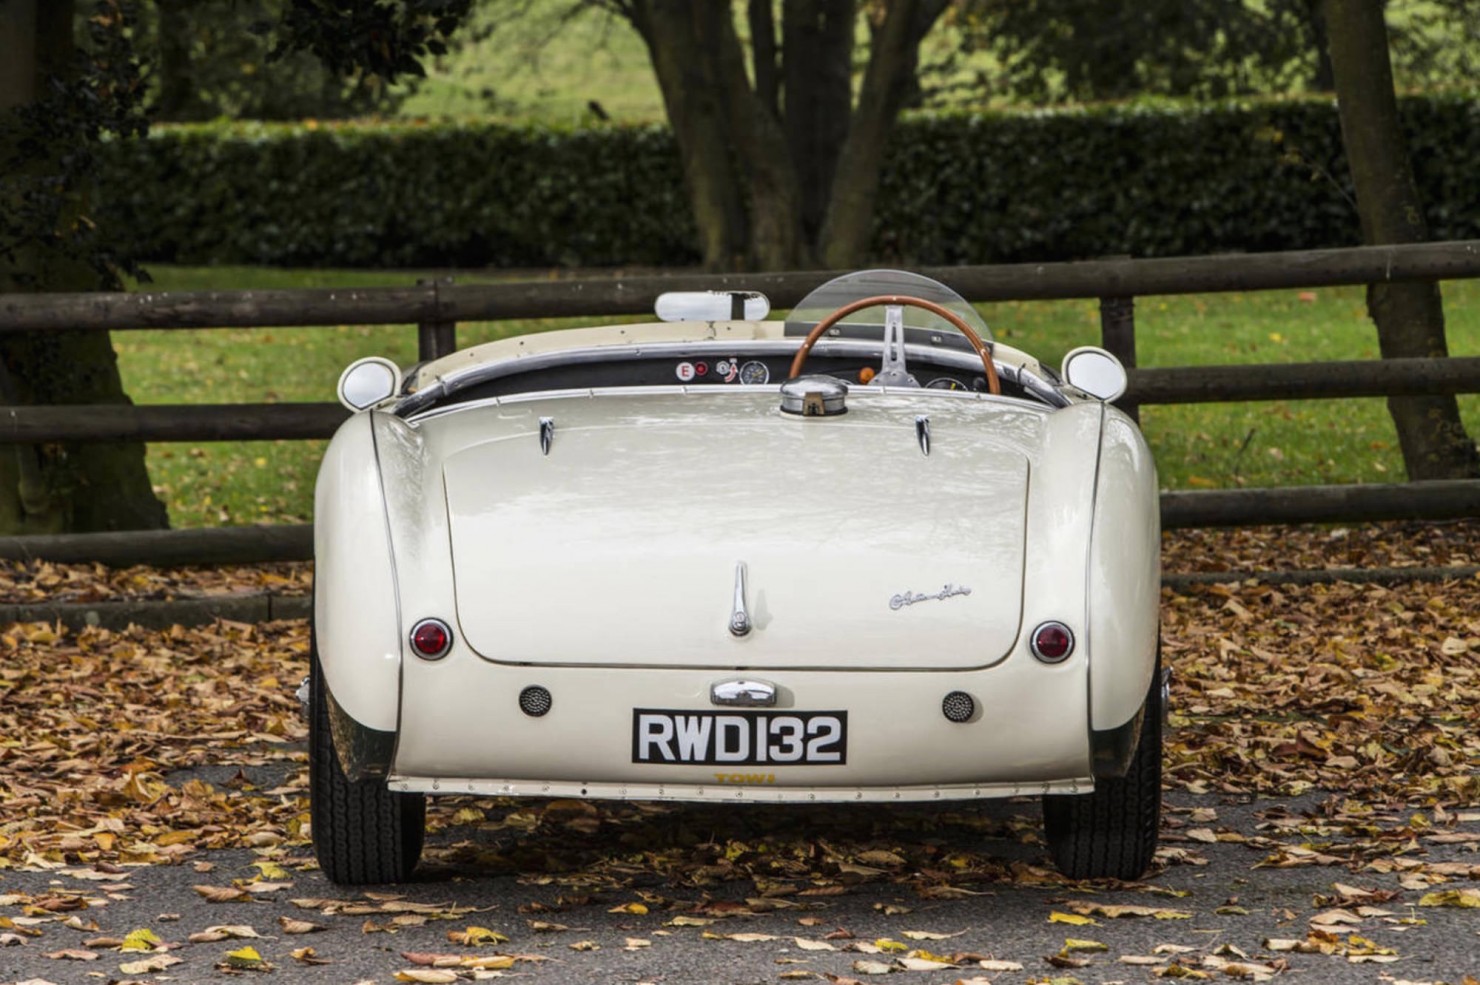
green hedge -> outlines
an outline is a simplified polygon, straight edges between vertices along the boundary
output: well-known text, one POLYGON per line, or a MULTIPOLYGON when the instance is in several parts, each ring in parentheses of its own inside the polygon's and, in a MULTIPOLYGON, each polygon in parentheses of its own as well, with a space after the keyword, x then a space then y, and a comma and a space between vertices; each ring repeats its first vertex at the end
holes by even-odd
MULTIPOLYGON (((131 231, 143 258, 160 262, 335 266, 416 266, 685 265, 698 260, 674 142, 663 127, 608 127, 574 130, 459 123, 318 125, 218 124, 159 128, 147 139, 108 147, 98 213, 110 228, 131 231)), ((1328 99, 1210 106, 1113 107, 1049 112, 919 115, 902 121, 892 142, 879 195, 874 251, 877 258, 919 264, 1018 262, 1128 254, 1147 256, 1312 248, 1355 244, 1358 229, 1334 106, 1328 99)), ((1480 95, 1406 98, 1400 107, 1435 239, 1480 238, 1480 95)))

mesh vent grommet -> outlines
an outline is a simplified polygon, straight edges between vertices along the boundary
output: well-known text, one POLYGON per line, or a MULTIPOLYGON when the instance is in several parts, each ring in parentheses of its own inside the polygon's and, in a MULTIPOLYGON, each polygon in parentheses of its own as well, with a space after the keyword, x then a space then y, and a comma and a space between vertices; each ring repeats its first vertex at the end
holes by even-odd
POLYGON ((974 699, 968 694, 962 691, 952 691, 946 695, 942 702, 942 712, 948 720, 958 723, 966 722, 974 715, 976 708, 974 699))
POLYGON ((553 700, 549 690, 541 686, 530 686, 525 688, 520 692, 518 701, 520 709, 526 714, 532 717, 540 717, 549 712, 553 704, 553 700))

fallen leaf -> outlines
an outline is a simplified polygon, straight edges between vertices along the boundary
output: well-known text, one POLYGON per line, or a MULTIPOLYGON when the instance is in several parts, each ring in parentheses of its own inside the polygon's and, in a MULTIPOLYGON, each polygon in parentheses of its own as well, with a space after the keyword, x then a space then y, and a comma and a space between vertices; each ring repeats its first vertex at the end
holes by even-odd
POLYGON ((278 923, 283 933, 291 935, 306 934, 325 930, 325 926, 307 921, 299 920, 284 916, 278 916, 278 923))
POLYGON ((163 971, 174 965, 182 963, 183 959, 170 954, 156 954, 134 961, 121 963, 118 968, 123 974, 132 976, 156 973, 163 971))
POLYGON ((252 899, 251 894, 240 888, 231 886, 198 885, 191 887, 209 903, 220 903, 246 901, 252 899))

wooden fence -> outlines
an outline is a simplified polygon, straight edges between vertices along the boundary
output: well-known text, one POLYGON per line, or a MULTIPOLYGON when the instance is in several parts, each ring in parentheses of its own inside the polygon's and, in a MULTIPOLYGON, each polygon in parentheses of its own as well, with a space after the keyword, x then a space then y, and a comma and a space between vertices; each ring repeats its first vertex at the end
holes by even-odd
MULTIPOLYGON (((1143 296, 1356 285, 1387 281, 1437 281, 1480 277, 1480 241, 1246 255, 922 269, 974 302, 1097 298, 1100 302, 1103 343, 1130 367, 1130 388, 1122 403, 1133 412, 1139 405, 1480 392, 1480 357, 1372 360, 1275 365, 1136 369, 1134 299, 1143 296)), ((706 289, 760 290, 780 309, 792 306, 833 272, 797 272, 776 274, 676 275, 456 286, 434 280, 399 288, 160 293, 0 295, 0 332, 416 324, 421 358, 434 358, 454 349, 457 322, 647 313, 663 291, 706 289)), ((0 444, 58 441, 196 441, 324 438, 348 415, 337 403, 213 405, 0 407, 0 444)), ((1168 492, 1161 499, 1165 527, 1417 518, 1445 519, 1480 515, 1480 480, 1424 483, 1168 492)), ((97 560, 112 564, 226 563, 310 558, 312 529, 306 525, 0 538, 0 557, 44 557, 58 561, 97 560)))

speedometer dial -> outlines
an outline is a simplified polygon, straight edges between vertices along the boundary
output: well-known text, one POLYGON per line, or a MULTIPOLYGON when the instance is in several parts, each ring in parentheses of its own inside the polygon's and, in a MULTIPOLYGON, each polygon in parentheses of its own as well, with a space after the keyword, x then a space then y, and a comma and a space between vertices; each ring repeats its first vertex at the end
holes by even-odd
POLYGON ((743 364, 739 370, 739 382, 743 384, 759 385, 769 382, 770 372, 768 367, 765 363, 758 360, 751 360, 743 364))

